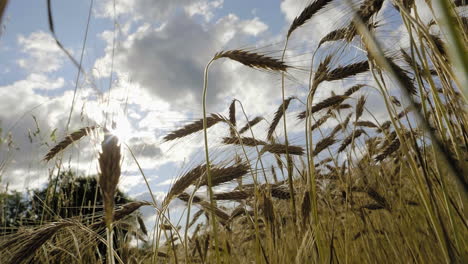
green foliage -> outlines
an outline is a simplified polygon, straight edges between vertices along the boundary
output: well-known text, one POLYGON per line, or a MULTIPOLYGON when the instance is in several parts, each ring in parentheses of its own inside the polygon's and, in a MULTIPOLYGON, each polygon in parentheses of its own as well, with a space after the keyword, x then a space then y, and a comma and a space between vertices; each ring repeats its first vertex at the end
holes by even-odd
MULTIPOLYGON (((95 176, 87 177, 81 176, 77 176, 71 171, 65 171, 60 173, 56 179, 50 181, 45 187, 29 191, 29 195, 25 195, 19 192, 5 193, 0 194, 0 201, 2 205, 2 213, 0 217, 1 226, 7 231, 22 226, 32 226, 47 222, 63 219, 77 217, 89 222, 91 220, 90 216, 99 216, 102 211, 102 195, 98 188, 97 180, 95 176)), ((119 190, 115 198, 115 204, 120 205, 133 201, 119 190)))

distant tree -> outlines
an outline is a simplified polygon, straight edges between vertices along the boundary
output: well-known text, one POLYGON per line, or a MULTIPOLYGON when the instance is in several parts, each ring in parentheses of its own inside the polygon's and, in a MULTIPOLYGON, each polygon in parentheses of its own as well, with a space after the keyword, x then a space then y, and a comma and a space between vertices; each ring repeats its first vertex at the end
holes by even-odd
MULTIPOLYGON (((63 171, 55 180, 51 180, 44 188, 34 189, 27 194, 23 194, 19 192, 0 193, 0 223, 4 233, 14 232, 15 228, 22 226, 37 225, 47 222, 65 218, 82 217, 81 221, 89 224, 92 220, 96 221, 101 214, 102 210, 102 197, 95 177, 76 176, 72 171, 63 171)), ((115 198, 115 202, 116 206, 133 201, 118 189, 115 198)))
POLYGON ((29 205, 31 204, 27 201, 22 193, 15 191, 11 193, 0 193, 0 224, 2 229, 7 230, 22 225, 22 219, 28 219, 30 215, 29 205))
MULTIPOLYGON (((56 180, 52 181, 46 188, 39 190, 33 190, 32 203, 34 212, 43 219, 51 220, 57 217, 66 218, 81 216, 90 216, 102 212, 102 197, 97 182, 96 177, 77 177, 71 171, 67 171, 60 174, 56 180)), ((115 198, 115 204, 118 205, 133 201, 118 189, 115 198)))

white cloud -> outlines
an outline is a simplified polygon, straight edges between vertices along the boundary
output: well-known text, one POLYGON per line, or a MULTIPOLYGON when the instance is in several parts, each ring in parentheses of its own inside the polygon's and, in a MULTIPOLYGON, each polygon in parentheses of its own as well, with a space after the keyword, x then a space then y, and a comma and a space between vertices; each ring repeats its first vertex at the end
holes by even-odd
MULTIPOLYGON (((0 97, 3 101, 0 105, 0 115, 1 125, 4 133, 11 133, 12 137, 13 148, 9 148, 4 145, 0 145, 0 163, 6 162, 6 170, 2 172, 2 184, 9 183, 12 188, 37 187, 48 175, 45 163, 41 161, 48 148, 44 143, 50 143, 49 135, 60 124, 61 129, 66 122, 68 105, 71 100, 67 93, 57 99, 53 99, 47 96, 38 94, 36 90, 53 89, 61 88, 65 81, 61 78, 53 79, 44 75, 30 74, 26 79, 14 82, 12 84, 0 87, 0 97), (24 175, 22 178, 15 175, 24 175), (25 177, 32 174, 30 178, 25 177)), ((80 120, 79 116, 74 115, 72 121, 76 122, 80 120)), ((60 129, 56 134, 60 137, 60 129)))
MULTIPOLYGON (((129 76, 135 84, 140 86, 158 99, 169 102, 174 106, 187 106, 192 105, 197 108, 201 100, 204 67, 213 55, 227 46, 238 46, 251 35, 256 35, 267 30, 267 26, 257 18, 250 20, 241 20, 236 16, 231 14, 218 20, 214 23, 205 26, 184 15, 175 16, 157 29, 147 24, 142 26, 134 33, 128 36, 114 57, 114 68, 118 76, 129 76)), ((213 67, 210 71, 210 91, 208 95, 210 104, 216 102, 222 95, 232 90, 230 73, 222 67, 213 67)), ((107 50, 106 55, 96 61, 95 67, 102 75, 110 61, 110 50, 107 50)))
POLYGON ((33 73, 28 76, 26 80, 21 81, 15 85, 20 86, 34 90, 53 90, 61 88, 64 86, 64 80, 61 76, 55 80, 50 80, 46 75, 33 73))
POLYGON ((18 65, 23 68, 35 72, 52 72, 58 70, 62 66, 64 58, 64 54, 58 47, 51 35, 42 31, 36 31, 27 36, 19 35, 17 41, 21 48, 22 52, 26 54, 27 57, 17 60, 18 65))
POLYGON ((64 84, 64 78, 50 79, 46 75, 35 74, 31 74, 24 80, 17 81, 10 85, 0 87, 0 98, 2 98, 2 104, 0 104, 0 115, 4 121, 8 115, 9 116, 15 113, 20 113, 28 111, 33 107, 42 103, 47 100, 47 98, 36 94, 35 90, 44 90, 61 88, 64 84))
POLYGON ((116 1, 112 0, 102 1, 95 14, 97 17, 105 17, 112 18, 114 15, 114 2, 115 4, 115 15, 119 16, 122 15, 130 15, 133 20, 145 19, 151 21, 163 21, 169 17, 176 10, 189 4, 194 4, 200 1, 186 0, 155 1, 153 0, 120 0, 116 1))
POLYGON ((168 179, 166 180, 161 182, 156 185, 158 186, 166 186, 170 185, 174 183, 174 179, 168 179))
POLYGON ((204 1, 194 2, 189 5, 184 7, 185 11, 189 16, 200 15, 204 18, 207 22, 211 20, 214 16, 213 10, 222 7, 224 0, 209 1, 205 0, 204 1))
POLYGON ((308 1, 287 0, 283 0, 280 7, 282 12, 283 12, 287 21, 292 22, 295 17, 304 9, 306 4, 308 4, 308 1))
POLYGON ((268 29, 268 25, 267 25, 261 21, 260 20, 258 17, 255 17, 255 18, 251 20, 243 21, 241 24, 242 31, 246 34, 256 36, 264 32, 268 29))

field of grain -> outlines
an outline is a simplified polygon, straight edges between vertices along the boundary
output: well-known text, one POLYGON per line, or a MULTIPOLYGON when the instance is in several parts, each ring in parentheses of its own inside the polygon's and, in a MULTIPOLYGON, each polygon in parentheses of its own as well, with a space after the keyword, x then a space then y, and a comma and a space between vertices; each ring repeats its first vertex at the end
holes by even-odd
MULTIPOLYGON (((206 65, 200 95, 203 99, 203 118, 165 134, 162 144, 183 144, 183 140, 197 134, 203 137, 205 147, 199 154, 204 162, 191 164, 173 182, 162 203, 127 199, 117 189, 121 170, 121 150, 128 147, 113 132, 113 125, 87 126, 69 134, 43 155, 46 162, 61 164, 61 152, 90 135, 100 135, 102 141, 98 158, 99 169, 90 203, 77 209, 81 213, 49 214, 50 210, 58 211, 81 204, 72 202, 77 191, 63 187, 62 192, 55 192, 59 180, 51 180, 40 201, 34 204, 34 221, 7 222, 7 192, 0 197, 3 208, 1 219, 0 258, 3 263, 468 263, 468 226, 466 205, 468 189, 468 51, 468 21, 466 16, 466 1, 437 0, 431 1, 391 1, 393 8, 392 23, 399 23, 408 35, 408 47, 396 46, 382 30, 391 25, 381 25, 383 0, 344 1, 316 0, 308 3, 292 22, 278 49, 272 50, 268 46, 216 51, 206 65), (235 99, 220 113, 208 113, 206 103, 210 90, 210 72, 225 60, 235 61, 259 74, 269 74, 281 80, 274 95, 280 103, 272 108, 273 118, 265 118, 245 111, 241 101, 235 99), (306 50, 300 50, 294 45, 298 34, 309 34, 310 23, 315 23, 340 5, 348 9, 342 20, 342 27, 330 32, 306 50), (138 211, 142 207, 154 207, 155 228, 147 231, 138 211), (305 92, 290 96, 288 83, 303 75, 307 81, 305 92), (376 118, 367 106, 377 99, 386 119, 376 118), (183 204, 181 217, 174 219, 169 208, 174 203, 183 204), (431 19, 419 17, 419 4, 431 11, 431 19), (327 88, 328 98, 315 98, 327 88), (302 64, 292 56, 295 52, 301 55, 302 64)), ((153 196, 145 174, 141 171, 149 192, 153 196)), ((50 30, 54 33, 50 12, 50 30)))

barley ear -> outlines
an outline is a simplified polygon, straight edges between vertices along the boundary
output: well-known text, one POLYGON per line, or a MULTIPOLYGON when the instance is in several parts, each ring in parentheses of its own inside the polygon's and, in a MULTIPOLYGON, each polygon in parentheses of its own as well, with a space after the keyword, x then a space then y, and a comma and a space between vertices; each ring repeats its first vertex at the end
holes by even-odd
POLYGON ((104 213, 106 226, 110 226, 113 220, 114 208, 114 198, 121 172, 120 161, 121 163, 121 154, 119 141, 117 137, 109 133, 106 133, 102 142, 102 151, 99 156, 99 168, 100 166, 99 183, 103 199, 104 213))

